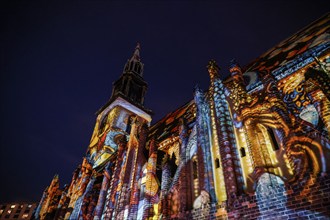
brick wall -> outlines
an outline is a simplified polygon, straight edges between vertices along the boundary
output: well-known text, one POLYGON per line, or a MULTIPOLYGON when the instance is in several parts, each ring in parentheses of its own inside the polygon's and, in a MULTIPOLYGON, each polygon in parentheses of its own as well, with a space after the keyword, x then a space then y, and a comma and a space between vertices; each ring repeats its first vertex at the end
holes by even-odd
POLYGON ((225 203, 219 205, 213 204, 208 204, 201 208, 181 213, 175 216, 171 215, 171 219, 197 219, 201 220, 206 219, 288 219, 292 220, 297 219, 330 219, 330 176, 319 176, 315 178, 308 176, 302 181, 296 184, 280 184, 273 186, 266 186, 266 190, 263 196, 256 192, 254 195, 243 195, 233 199, 233 203, 229 205, 225 203))

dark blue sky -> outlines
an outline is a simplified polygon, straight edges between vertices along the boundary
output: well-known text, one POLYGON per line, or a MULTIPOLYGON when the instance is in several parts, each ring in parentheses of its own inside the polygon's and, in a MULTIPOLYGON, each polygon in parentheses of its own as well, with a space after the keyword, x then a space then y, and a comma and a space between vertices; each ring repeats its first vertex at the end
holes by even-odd
POLYGON ((206 68, 208 60, 215 59, 222 68, 222 74, 226 77, 228 62, 235 57, 243 66, 283 40, 326 13, 329 8, 327 1, 310 0, 309 5, 300 1, 129 1, 64 1, 56 3, 52 1, 1 1, 0 6, 1 25, 0 34, 1 108, 0 169, 0 202, 21 201, 38 201, 56 172, 60 175, 61 185, 70 182, 72 173, 84 156, 94 127, 95 113, 111 96, 112 83, 121 75, 124 64, 131 55, 137 42, 141 42, 141 59, 145 65, 144 78, 149 84, 145 105, 154 111, 154 122, 191 99, 195 84, 206 90, 209 80, 206 68))

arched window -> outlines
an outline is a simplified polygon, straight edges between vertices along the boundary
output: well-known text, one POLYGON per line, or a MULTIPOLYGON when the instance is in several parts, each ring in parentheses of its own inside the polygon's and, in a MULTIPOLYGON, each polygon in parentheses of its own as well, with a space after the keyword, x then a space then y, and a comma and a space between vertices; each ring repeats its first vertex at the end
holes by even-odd
POLYGON ((127 120, 127 123, 125 131, 129 134, 130 134, 131 130, 132 116, 129 116, 127 120))
POLYGON ((138 72, 138 68, 139 64, 137 63, 136 62, 134 66, 134 70, 137 74, 138 72))
POLYGON ((198 177, 198 171, 197 162, 195 159, 193 162, 193 179, 197 179, 198 177))
POLYGON ((197 156, 195 155, 192 160, 192 184, 194 195, 194 199, 198 197, 199 193, 199 173, 197 160, 197 156))
POLYGON ((272 147, 274 151, 279 150, 279 146, 276 139, 275 135, 272 129, 268 128, 267 129, 268 133, 270 138, 272 142, 272 147))
POLYGON ((141 70, 141 65, 139 64, 135 65, 137 66, 137 73, 140 74, 141 70))
POLYGON ((245 148, 241 147, 240 149, 241 157, 242 158, 246 156, 245 148))
POLYGON ((220 163, 219 158, 216 158, 215 163, 215 167, 218 168, 220 167, 220 163))
POLYGON ((171 171, 171 178, 173 178, 176 172, 177 168, 177 166, 175 162, 176 161, 176 157, 174 153, 173 152, 172 157, 169 161, 169 163, 171 171))

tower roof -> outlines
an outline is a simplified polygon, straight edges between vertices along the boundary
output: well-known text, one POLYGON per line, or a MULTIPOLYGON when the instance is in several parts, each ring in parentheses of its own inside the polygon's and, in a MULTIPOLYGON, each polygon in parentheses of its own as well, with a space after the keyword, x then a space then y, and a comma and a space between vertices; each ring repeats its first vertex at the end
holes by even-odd
POLYGON ((113 88, 111 97, 107 103, 96 113, 98 114, 102 111, 119 97, 120 97, 130 103, 143 110, 147 113, 151 113, 151 110, 145 109, 143 105, 144 101, 144 97, 147 89, 147 84, 143 77, 143 64, 140 60, 140 45, 141 44, 137 43, 133 54, 129 60, 125 64, 123 72, 121 76, 118 80, 113 83, 113 88))
POLYGON ((135 46, 135 50, 130 60, 130 61, 134 61, 139 62, 140 60, 140 43, 137 43, 136 48, 135 46))

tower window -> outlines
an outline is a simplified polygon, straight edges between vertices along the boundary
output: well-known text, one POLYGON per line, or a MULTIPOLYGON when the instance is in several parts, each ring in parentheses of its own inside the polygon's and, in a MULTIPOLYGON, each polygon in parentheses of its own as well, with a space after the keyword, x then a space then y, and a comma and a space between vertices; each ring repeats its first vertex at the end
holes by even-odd
POLYGON ((215 163, 215 167, 218 168, 220 167, 220 163, 219 158, 216 158, 215 163))
POLYGON ((140 66, 136 63, 134 66, 134 70, 137 74, 138 72, 138 66, 140 66))
POLYGON ((241 147, 240 149, 241 157, 242 158, 246 156, 245 148, 241 147))
POLYGON ((197 161, 193 161, 193 178, 196 179, 198 178, 198 170, 196 169, 198 169, 197 165, 197 161))
POLYGON ((267 130, 270 138, 272 142, 272 146, 274 151, 279 150, 279 146, 276 139, 275 135, 272 129, 268 128, 267 130))
POLYGON ((141 67, 142 66, 138 65, 138 72, 137 70, 138 74, 141 74, 141 67))
POLYGON ((136 66, 137 66, 136 70, 137 68, 137 73, 140 74, 141 69, 141 65, 137 64, 136 66))
POLYGON ((131 130, 132 117, 130 115, 127 120, 126 132, 129 134, 130 134, 131 130))
POLYGON ((177 168, 177 166, 175 162, 176 161, 176 157, 174 153, 173 153, 172 157, 169 162, 170 167, 171 171, 171 178, 173 178, 176 172, 177 168))

